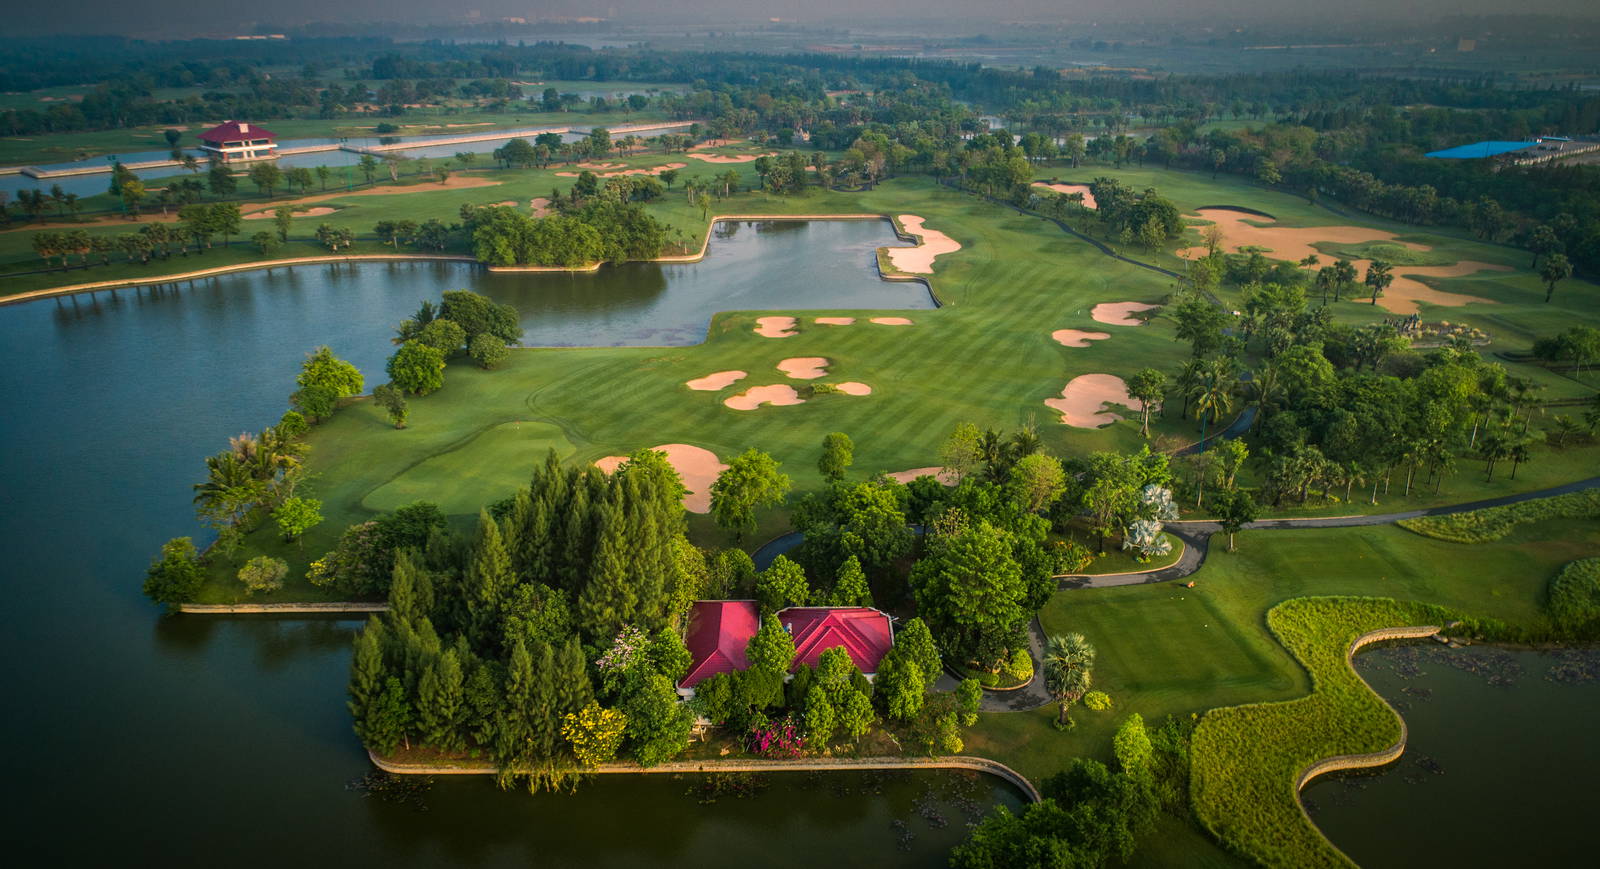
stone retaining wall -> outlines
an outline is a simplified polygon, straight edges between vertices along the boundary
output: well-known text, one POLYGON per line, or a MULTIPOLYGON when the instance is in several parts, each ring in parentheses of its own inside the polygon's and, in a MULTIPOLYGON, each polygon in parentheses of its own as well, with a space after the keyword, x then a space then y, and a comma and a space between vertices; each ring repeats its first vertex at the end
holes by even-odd
MULTIPOLYGON (((891 758, 776 760, 757 759, 686 761, 670 762, 647 768, 631 763, 605 764, 585 772, 601 774, 719 773, 736 772, 784 772, 915 769, 958 769, 974 771, 996 776, 1019 788, 1030 802, 1037 802, 1042 798, 1036 787, 1025 777, 1003 764, 986 758, 976 757, 948 756, 935 758, 891 758)), ((488 764, 468 766, 441 766, 393 762, 368 751, 374 766, 393 774, 416 775, 486 775, 498 772, 497 768, 488 764)))

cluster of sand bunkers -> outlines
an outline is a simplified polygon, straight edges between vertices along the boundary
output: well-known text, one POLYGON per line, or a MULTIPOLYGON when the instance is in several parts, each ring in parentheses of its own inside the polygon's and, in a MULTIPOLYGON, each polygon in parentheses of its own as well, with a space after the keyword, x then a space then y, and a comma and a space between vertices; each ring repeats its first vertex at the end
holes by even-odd
MULTIPOLYGON (((723 400, 723 404, 731 409, 743 411, 755 410, 763 405, 782 406, 801 404, 805 402, 793 385, 781 383, 749 387, 723 400)), ((831 361, 825 357, 790 357, 776 363, 775 369, 791 380, 817 380, 827 376, 831 361)), ((719 392, 748 377, 750 373, 741 369, 716 372, 686 381, 689 390, 719 392)), ((756 334, 772 338, 790 337, 797 334, 798 320, 794 317, 764 317, 757 320, 756 334)), ((852 396, 867 396, 873 392, 871 385, 856 381, 844 381, 831 384, 839 393, 852 396)), ((815 323, 835 326, 852 324, 856 318, 817 317, 815 323)), ((873 322, 886 321, 883 325, 910 325, 911 321, 904 317, 874 318, 873 322)))
MULTIPOLYGON (((1076 377, 1067 384, 1058 398, 1046 399, 1044 403, 1060 414, 1063 424, 1083 428, 1098 428, 1116 422, 1121 416, 1104 408, 1109 404, 1121 405, 1135 411, 1142 410, 1142 403, 1128 395, 1125 380, 1110 374, 1094 373, 1076 377)), ((1144 325, 1145 321, 1133 315, 1146 311, 1155 310, 1160 306, 1135 302, 1109 302, 1095 305, 1091 312, 1091 318, 1098 322, 1120 327, 1136 327, 1144 325)), ((1072 329, 1062 329, 1052 332, 1051 338, 1065 347, 1084 348, 1091 346, 1091 342, 1109 339, 1110 333, 1072 329)))

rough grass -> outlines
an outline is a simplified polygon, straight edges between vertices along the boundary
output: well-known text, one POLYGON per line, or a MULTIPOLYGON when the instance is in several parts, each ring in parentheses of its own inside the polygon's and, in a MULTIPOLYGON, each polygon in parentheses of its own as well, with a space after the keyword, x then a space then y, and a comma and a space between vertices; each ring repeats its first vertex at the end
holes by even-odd
POLYGON ((1336 243, 1320 242, 1312 245, 1327 257, 1353 259, 1369 259, 1387 262, 1393 265, 1426 266, 1454 264, 1457 260, 1446 254, 1435 251, 1418 251, 1395 242, 1371 241, 1362 243, 1341 245, 1336 243))
POLYGON ((1467 512, 1400 520, 1396 524, 1403 528, 1426 537, 1466 544, 1489 542, 1503 538, 1520 524, 1550 519, 1569 518, 1579 519, 1600 517, 1600 490, 1586 490, 1556 496, 1467 512))

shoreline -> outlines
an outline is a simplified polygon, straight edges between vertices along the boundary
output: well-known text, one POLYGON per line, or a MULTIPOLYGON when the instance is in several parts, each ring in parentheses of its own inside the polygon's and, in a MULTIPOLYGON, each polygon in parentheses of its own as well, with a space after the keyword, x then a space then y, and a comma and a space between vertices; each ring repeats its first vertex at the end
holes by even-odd
MULTIPOLYGON (((332 255, 257 261, 172 274, 74 284, 28 291, 8 296, 0 296, 0 306, 24 303, 41 299, 108 290, 186 282, 220 275, 272 268, 334 263, 429 261, 481 264, 474 256, 461 254, 406 254, 393 253, 332 255)), ((788 221, 887 220, 901 240, 921 245, 920 238, 909 236, 894 218, 888 215, 865 213, 836 213, 832 214, 734 214, 713 216, 708 223, 698 253, 662 256, 649 259, 627 261, 663 264, 682 264, 699 262, 705 259, 715 224, 726 221, 788 221)), ((601 262, 574 267, 546 266, 483 266, 490 273, 580 273, 597 271, 607 263, 601 262)), ((921 282, 927 289, 936 309, 944 305, 926 277, 885 269, 879 256, 878 269, 881 280, 921 282)), ((879 253, 889 248, 879 247, 879 253)))
MULTIPOLYGON (((631 763, 612 763, 577 771, 581 774, 704 774, 734 772, 795 772, 818 771, 950 769, 974 771, 995 776, 1018 788, 1028 802, 1038 802, 1043 798, 1035 785, 1024 776, 1002 763, 983 757, 946 756, 934 758, 903 758, 877 757, 837 760, 814 758, 798 760, 773 760, 763 759, 671 761, 647 768, 631 763)), ((367 754, 374 766, 388 773, 399 775, 491 775, 499 772, 499 768, 487 763, 469 766, 399 763, 382 758, 369 749, 367 754)))
POLYGON ((326 603, 306 602, 265 603, 253 604, 207 604, 186 602, 178 605, 177 611, 182 613, 201 614, 364 614, 388 612, 388 603, 368 602, 330 602, 326 603))

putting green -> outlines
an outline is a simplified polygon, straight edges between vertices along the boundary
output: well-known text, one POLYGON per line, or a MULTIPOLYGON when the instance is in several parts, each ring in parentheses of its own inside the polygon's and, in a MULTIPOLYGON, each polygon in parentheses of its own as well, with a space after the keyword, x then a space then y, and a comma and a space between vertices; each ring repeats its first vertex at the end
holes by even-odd
POLYGON ((486 505, 509 495, 526 485, 534 469, 553 447, 563 460, 576 451, 559 427, 541 422, 510 422, 488 427, 458 446, 430 457, 412 466, 362 498, 362 506, 375 511, 390 511, 419 500, 433 501, 447 514, 473 514, 486 505))

